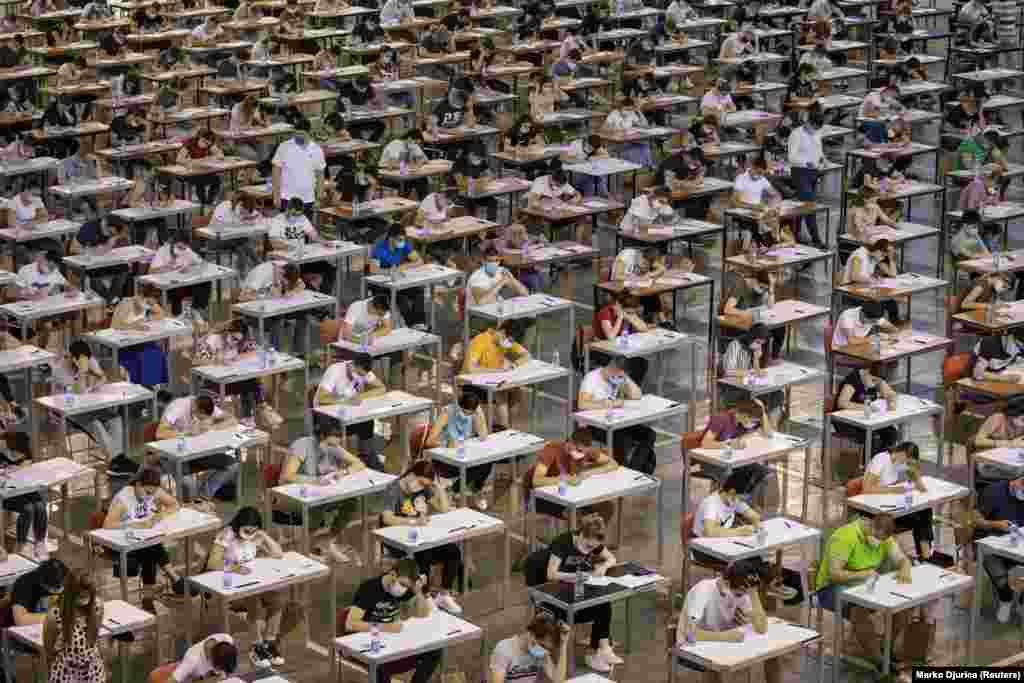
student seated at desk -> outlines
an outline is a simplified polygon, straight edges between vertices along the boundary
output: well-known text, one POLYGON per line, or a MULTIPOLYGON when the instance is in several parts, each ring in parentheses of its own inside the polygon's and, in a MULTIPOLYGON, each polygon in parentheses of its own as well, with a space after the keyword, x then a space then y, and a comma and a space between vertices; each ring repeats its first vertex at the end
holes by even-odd
POLYGON ((571 640, 571 631, 565 622, 557 621, 547 612, 537 611, 523 632, 500 641, 496 644, 490 659, 488 683, 534 683, 541 681, 548 683, 565 683, 567 674, 568 650, 571 640))
MULTIPOLYGON (((880 278, 894 278, 899 276, 898 259, 895 246, 889 240, 882 238, 854 250, 845 264, 840 283, 845 286, 870 288, 876 286, 880 278)), ((898 300, 888 299, 880 302, 887 319, 895 325, 900 325, 898 300)))
POLYGON ((950 132, 962 135, 973 135, 976 131, 985 129, 988 124, 987 117, 982 108, 982 102, 987 96, 984 86, 979 84, 972 86, 968 85, 959 90, 957 94, 958 100, 952 107, 946 110, 945 121, 951 128, 950 132))
MULTIPOLYGON (((980 494, 977 510, 973 512, 974 539, 997 535, 1004 535, 1014 532, 1014 527, 1024 527, 1024 476, 990 483, 980 494)), ((1019 612, 1023 609, 1018 602, 1019 587, 1010 585, 1011 573, 1019 572, 1020 564, 993 553, 986 553, 983 565, 997 593, 998 603, 996 618, 999 623, 1008 623, 1014 610, 1019 612)), ((1010 405, 1019 404, 1011 421, 1024 422, 1024 402, 1011 401, 1010 405)), ((1018 440, 1004 442, 1006 446, 1017 446, 1018 440)), ((1015 430, 1024 431, 1021 426, 1015 425, 1015 430)))
MULTIPOLYGON (((339 341, 346 341, 361 342, 364 335, 371 335, 376 338, 386 336, 392 332, 393 328, 389 305, 389 295, 381 293, 362 300, 358 300, 350 304, 340 325, 339 332, 339 341)), ((373 340, 367 340, 369 345, 373 340)))
MULTIPOLYGON (((466 306, 480 306, 495 303, 511 290, 512 294, 517 297, 528 296, 530 292, 528 288, 522 283, 507 269, 501 265, 501 255, 498 249, 492 245, 487 245, 482 252, 483 262, 479 268, 470 275, 467 282, 466 289, 467 297, 466 306)), ((471 318, 470 325, 473 335, 480 331, 484 322, 482 318, 471 318)))
POLYGON ((848 345, 863 346, 870 344, 873 335, 883 333, 887 335, 894 335, 900 330, 896 325, 885 318, 885 309, 880 302, 872 301, 864 301, 861 305, 848 308, 841 313, 835 324, 832 342, 833 348, 840 348, 848 345))
MULTIPOLYGON (((459 444, 471 439, 486 439, 490 434, 487 419, 484 413, 480 398, 476 392, 468 388, 462 392, 458 400, 449 404, 446 410, 440 413, 424 440, 423 449, 439 448, 458 448, 459 444)), ((466 476, 467 485, 475 499, 474 504, 479 510, 487 509, 487 499, 482 493, 485 483, 493 468, 493 464, 487 464, 468 468, 466 476)), ((433 465, 435 472, 449 483, 454 482, 454 492, 461 492, 458 468, 438 462, 433 465)), ((498 431, 505 427, 501 426, 498 431)))
MULTIPOLYGON (((7 226, 17 231, 31 232, 35 226, 46 223, 50 220, 49 214, 41 198, 35 196, 26 185, 7 202, 7 226)), ((56 251, 60 251, 60 244, 54 240, 33 241, 33 246, 37 248, 42 247, 56 251)), ((24 260, 28 255, 29 248, 16 245, 15 249, 20 261, 24 260)))
MULTIPOLYGON (((737 401, 721 413, 710 417, 700 443, 700 449, 724 449, 730 446, 742 448, 748 435, 757 434, 769 439, 777 426, 764 401, 759 398, 750 398, 737 401)), ((767 511, 777 510, 780 499, 774 468, 766 465, 752 464, 737 468, 731 472, 741 478, 735 480, 738 493, 753 500, 763 501, 762 508, 767 511)), ((716 481, 724 481, 730 474, 730 469, 707 463, 701 463, 702 470, 716 481)))
MULTIPOLYGON (((484 192, 493 178, 488 161, 486 148, 480 140, 470 141, 461 149, 452 169, 459 189, 468 192, 470 179, 473 179, 476 193, 484 192)), ((482 206, 485 211, 487 220, 496 221, 498 210, 498 200, 493 197, 466 199, 467 207, 471 215, 478 216, 482 206)))
MULTIPOLYGON (((638 300, 627 291, 617 291, 612 293, 612 299, 595 313, 593 324, 594 338, 600 340, 613 340, 635 333, 647 332, 651 328, 642 316, 642 308, 638 300)), ((650 363, 645 357, 625 358, 627 374, 638 386, 642 386, 650 363)), ((611 358, 598 351, 591 351, 591 357, 594 362, 599 364, 608 362, 611 358)))
MULTIPOLYGON (((884 367, 882 363, 874 362, 865 367, 852 369, 840 384, 836 393, 836 410, 853 410, 859 412, 863 412, 865 402, 874 403, 883 399, 891 410, 899 396, 887 383, 883 377, 884 367)), ((899 433, 895 426, 889 426, 873 432, 871 456, 887 449, 896 443, 899 433)), ((842 437, 864 445, 866 434, 862 428, 839 422, 833 422, 832 426, 836 433, 842 437)))
MULTIPOLYGON (((629 132, 638 129, 651 126, 645 115, 639 110, 636 100, 630 97, 621 97, 606 118, 603 125, 603 131, 608 134, 617 131, 629 132)), ((651 151, 651 143, 647 141, 641 142, 628 142, 623 144, 618 156, 625 160, 642 166, 648 169, 654 169, 655 165, 651 151)))
MULTIPOLYGON (((380 19, 380 26, 392 26, 410 22, 415 19, 412 0, 388 0, 381 6, 380 19)), ((377 21, 372 21, 373 17, 368 17, 363 23, 371 22, 376 27, 377 21)), ((383 30, 377 27, 381 32, 383 35, 383 30)))
MULTIPOLYGON (((34 253, 33 260, 18 269, 13 287, 15 299, 19 301, 29 301, 38 300, 72 289, 58 268, 62 257, 60 251, 50 251, 42 249, 34 253)), ((42 348, 48 347, 50 331, 61 322, 54 320, 41 320, 28 327, 30 338, 38 336, 36 343, 42 348)), ((12 336, 21 339, 21 326, 12 326, 8 331, 12 336)))
POLYGON ((748 166, 746 170, 735 178, 732 200, 736 207, 755 210, 760 208, 765 204, 769 194, 774 193, 774 189, 767 177, 767 166, 765 161, 762 157, 758 157, 748 166))
POLYGON ((883 225, 898 229, 898 221, 894 220, 888 213, 881 208, 878 202, 878 190, 866 185, 861 188, 860 196, 856 196, 851 199, 851 209, 848 220, 847 232, 855 239, 865 242, 871 239, 870 233, 877 226, 883 225))
POLYGON ((450 135, 458 132, 467 126, 475 125, 475 115, 469 103, 469 99, 475 88, 471 80, 463 77, 455 80, 450 86, 446 97, 435 106, 430 115, 428 127, 424 134, 424 139, 428 142, 434 142, 442 135, 450 135))
POLYGON ((743 29, 736 33, 730 34, 723 40, 719 50, 719 59, 739 59, 755 55, 757 51, 757 47, 755 43, 755 35, 753 31, 749 29, 743 29))
MULTIPOLYGON (((120 349, 118 355, 119 364, 128 374, 130 382, 151 388, 169 383, 167 356, 158 342, 148 342, 120 349)), ((149 327, 148 322, 162 320, 168 317, 160 304, 158 292, 149 285, 137 282, 135 286, 135 295, 119 301, 114 309, 111 324, 112 329, 126 331, 146 331, 149 327)))
POLYGON ((188 648, 180 662, 172 662, 157 668, 149 675, 147 683, 203 683, 207 681, 230 676, 236 671, 238 664, 238 648, 231 635, 224 633, 215 633, 205 638, 188 648))
MULTIPOLYGON (((567 441, 549 441, 538 455, 537 463, 526 471, 523 481, 525 491, 559 484, 564 478, 570 486, 575 486, 587 478, 613 471, 619 467, 618 463, 610 457, 606 450, 594 445, 592 432, 585 428, 576 428, 567 441)), ((605 501, 578 510, 579 516, 598 515, 608 524, 615 513, 615 502, 605 501)), ((539 498, 534 501, 538 513, 561 519, 566 516, 566 508, 539 498)))
MULTIPOLYGON (((709 641, 742 643, 746 636, 744 628, 749 623, 755 634, 767 633, 768 625, 767 616, 760 597, 761 570, 753 560, 740 560, 727 566, 720 576, 699 581, 687 593, 683 609, 680 614, 676 635, 676 646, 685 646, 689 639, 688 635, 698 642, 709 641)), ((779 657, 764 660, 765 678, 766 683, 781 683, 783 674, 779 657)), ((692 671, 708 672, 706 668, 690 660, 679 658, 678 663, 683 667, 692 671)), ((710 680, 714 683, 724 683, 728 678, 724 673, 710 672, 710 680)))
MULTIPOLYGON (((359 354, 350 360, 336 362, 326 369, 320 381, 313 401, 314 407, 341 404, 359 405, 363 400, 377 397, 386 393, 387 388, 372 371, 373 360, 368 354, 359 354)), ((371 420, 348 425, 345 433, 358 439, 358 451, 360 459, 368 465, 383 466, 383 444, 374 434, 374 422, 371 420)))
MULTIPOLYGON (((103 525, 104 529, 148 529, 180 510, 176 499, 160 487, 161 481, 160 471, 153 467, 142 467, 130 485, 124 486, 112 499, 103 525)), ((171 565, 163 543, 128 552, 128 576, 136 576, 141 570, 142 582, 142 609, 157 614, 154 602, 158 568, 171 583, 176 595, 185 595, 184 582, 171 565)), ((114 559, 114 577, 120 577, 120 561, 114 559)))
MULTIPOLYGON (((836 529, 827 541, 825 555, 819 566, 815 587, 818 606, 833 613, 836 608, 836 591, 850 585, 870 581, 883 572, 883 563, 891 569, 896 568, 896 583, 911 583, 912 562, 902 551, 894 536, 895 524, 891 515, 883 514, 870 519, 862 517, 836 529)), ((874 624, 870 610, 846 602, 842 613, 852 624, 856 641, 875 663, 880 662, 883 655, 883 644, 874 624)), ((895 645, 902 633, 905 637, 903 645, 907 649, 911 626, 907 624, 913 612, 906 610, 892 614, 891 649, 898 664, 901 657, 895 645)))
MULTIPOLYGON (((150 263, 149 274, 155 274, 163 272, 177 271, 186 274, 204 263, 203 259, 190 248, 187 235, 184 231, 176 231, 171 234, 169 241, 160 246, 150 263)), ((184 300, 190 301, 192 309, 204 312, 208 309, 210 295, 212 288, 211 283, 203 283, 186 287, 179 287, 168 291, 167 296, 171 303, 173 312, 176 316, 181 313, 184 300)))
POLYGON ((955 262, 971 259, 992 257, 991 245, 998 245, 1002 231, 997 223, 988 223, 982 224, 981 215, 977 208, 968 208, 963 211, 959 229, 955 232, 950 240, 950 252, 955 262))
POLYGON ((164 30, 164 25, 165 19, 157 11, 157 6, 155 5, 149 5, 137 11, 134 17, 137 30, 141 33, 156 33, 164 30))
MULTIPOLYGON (((763 376, 768 365, 781 354, 781 349, 769 350, 770 342, 778 345, 783 342, 778 338, 773 339, 773 332, 763 323, 754 323, 746 333, 736 336, 728 343, 722 356, 721 368, 722 376, 742 380, 749 375, 763 376)), ((727 406, 748 397, 748 392, 723 385, 720 390, 722 400, 727 406)), ((774 392, 760 397, 770 405, 769 413, 773 413, 783 408, 782 392, 774 392)))
POLYGON ((60 600, 63 593, 68 570, 65 564, 59 559, 52 558, 44 560, 35 568, 19 576, 14 582, 10 592, 10 614, 5 616, 10 618, 9 624, 16 626, 42 625, 46 622, 48 611, 47 602, 60 600))
MULTIPOLYGON (((243 576, 253 571, 248 565, 262 554, 278 560, 284 555, 281 546, 264 530, 262 517, 255 507, 247 506, 238 510, 228 525, 217 534, 210 552, 204 571, 229 571, 243 576)), ((249 655, 254 666, 261 668, 285 665, 285 660, 280 651, 278 639, 284 604, 284 590, 272 592, 265 592, 241 602, 240 607, 247 612, 252 643, 249 655)))
POLYGON ((1016 336, 1007 330, 1003 330, 994 335, 984 337, 977 342, 973 350, 974 364, 973 362, 972 376, 975 381, 1021 383, 1022 377, 1020 371, 1010 369, 1018 365, 1024 356, 1024 352, 1016 336))
MULTIPOLYGON (((287 209, 272 219, 267 236, 272 250, 278 252, 294 252, 303 248, 307 243, 321 243, 325 241, 304 213, 305 205, 300 197, 293 197, 287 200, 287 209)), ((326 261, 310 262, 299 267, 305 282, 311 289, 325 293, 333 293, 335 269, 326 261)))
MULTIPOLYGON (((454 36, 447 28, 443 22, 436 22, 429 25, 423 33, 419 40, 419 47, 418 56, 423 59, 442 58, 449 54, 456 52, 454 36)), ((438 64, 427 64, 418 67, 418 71, 430 78, 447 81, 451 75, 448 65, 438 64)))
MULTIPOLYGON (((462 372, 470 374, 484 373, 489 374, 510 370, 523 365, 531 360, 530 351, 523 345, 528 321, 504 319, 498 322, 492 327, 472 337, 466 349, 462 372)), ((511 427, 511 414, 524 398, 522 389, 498 390, 494 395, 495 423, 506 428, 511 427)), ((485 394, 481 392, 477 395, 484 399, 485 394)))
MULTIPOLYGON (((658 279, 664 276, 667 271, 666 256, 659 247, 646 247, 642 249, 630 247, 621 250, 616 256, 611 268, 611 281, 623 287, 630 287, 635 280, 651 280, 652 286, 656 287, 658 279)), ((620 226, 623 232, 634 230, 640 221, 649 221, 654 216, 660 216, 665 209, 671 210, 666 201, 666 195, 659 192, 660 198, 651 200, 649 195, 642 195, 633 201, 620 226)), ((662 304, 660 294, 638 297, 643 310, 644 319, 648 324, 674 330, 675 324, 670 314, 662 304)), ((682 266, 682 270, 692 270, 692 263, 687 260, 682 266)))
MULTIPOLYGON (((108 379, 85 340, 77 339, 71 343, 64 357, 52 365, 54 380, 63 385, 65 390, 80 395, 79 399, 88 404, 88 394, 107 384, 108 379)), ((124 425, 119 412, 113 409, 90 413, 74 418, 68 418, 68 422, 88 433, 102 449, 111 460, 123 452, 123 435, 124 425), (84 420, 86 424, 78 424, 78 420, 84 420)))
MULTIPOLYGON (((223 151, 216 143, 214 134, 208 129, 203 129, 184 145, 177 154, 176 164, 191 168, 198 167, 194 162, 215 159, 222 159, 224 155, 223 151)), ((196 194, 199 201, 204 207, 214 205, 221 189, 221 178, 219 174, 211 169, 209 173, 189 177, 187 183, 195 186, 196 194)))
MULTIPOLYGON (((412 128, 387 144, 382 150, 379 162, 380 168, 392 171, 404 168, 410 171, 414 171, 429 161, 422 148, 423 134, 419 128, 412 128)), ((412 187, 421 201, 430 194, 429 185, 429 178, 406 179, 405 184, 412 187)), ((390 181, 384 179, 384 183, 390 185, 390 181)))
MULTIPOLYGON (((355 594, 352 606, 347 610, 343 633, 369 632, 375 626, 385 633, 400 633, 403 627, 402 620, 414 617, 422 619, 430 616, 433 609, 430 597, 426 590, 428 579, 421 572, 420 566, 411 557, 399 561, 384 575, 367 580, 360 585, 355 594)), ((379 665, 377 680, 367 683, 387 683, 392 677, 411 671, 415 671, 410 683, 428 683, 441 662, 443 650, 438 649, 379 665)))
MULTIPOLYGON (((545 565, 539 581, 528 580, 528 584, 559 581, 569 583, 575 582, 579 571, 588 576, 602 577, 618 561, 605 545, 606 523, 597 513, 579 517, 577 528, 554 538, 549 546, 545 565)), ((590 652, 586 657, 586 665, 594 671, 604 673, 609 672, 612 666, 625 662, 613 650, 610 638, 611 604, 604 603, 576 612, 574 616, 574 624, 591 623, 590 652)), ((547 606, 546 610, 563 620, 566 614, 557 607, 547 606)), ((528 567, 527 572, 532 573, 528 567)))
MULTIPOLYGON (((156 435, 159 440, 172 439, 179 436, 193 436, 216 430, 229 429, 237 424, 236 418, 222 411, 215 403, 211 395, 203 394, 198 396, 186 396, 171 401, 165 409, 158 426, 156 435)), ((226 453, 222 453, 191 460, 185 469, 187 473, 181 483, 183 490, 179 492, 181 499, 188 500, 197 496, 213 498, 230 482, 236 481, 239 465, 238 459, 226 453)))
MULTIPOLYGON (((454 186, 442 186, 438 191, 428 194, 420 203, 415 218, 416 223, 434 233, 444 233, 448 220, 454 217, 451 212, 456 208, 455 203, 459 189, 454 186)), ((441 263, 447 263, 453 252, 449 246, 431 246, 431 256, 441 263)))
POLYGON ((1012 273, 996 272, 982 275, 975 279, 973 286, 963 298, 960 305, 960 312, 980 311, 985 314, 991 306, 993 309, 993 316, 998 315, 1001 303, 1007 303, 1012 300, 1016 279, 1012 273))
MULTIPOLYGON (((552 159, 547 166, 548 173, 543 173, 534 179, 527 194, 528 206, 536 210, 549 210, 554 209, 564 204, 579 204, 582 200, 582 196, 579 191, 569 184, 568 173, 563 169, 561 161, 557 159, 552 159)), ((576 241, 585 244, 591 244, 591 219, 580 219, 576 225, 576 241)))
MULTIPOLYGON (((627 376, 623 359, 616 357, 603 367, 595 368, 585 375, 579 387, 578 406, 579 411, 595 411, 622 408, 627 400, 640 400, 643 396, 643 390, 627 376)), ((616 461, 622 465, 652 475, 656 466, 654 448, 656 434, 649 426, 639 424, 614 431, 614 442, 610 445, 616 461)), ((607 435, 603 429, 590 427, 596 440, 607 440, 607 435)))
MULTIPOLYGON (((280 473, 280 484, 302 483, 323 486, 331 485, 347 475, 367 469, 367 465, 343 447, 343 431, 338 421, 327 419, 315 419, 314 424, 314 434, 296 439, 291 445, 289 454, 280 473)), ((316 552, 325 552, 335 563, 361 565, 360 556, 351 546, 344 544, 344 533, 358 506, 358 501, 351 497, 336 504, 319 506, 313 515, 315 522, 311 528, 326 526, 326 517, 333 513, 330 529, 331 538, 326 547, 316 552)), ((346 432, 352 433, 351 426, 346 432)))
MULTIPOLYGON (((743 272, 737 273, 724 299, 722 315, 737 327, 748 328, 755 324, 755 312, 772 308, 776 302, 776 290, 777 282, 775 272, 759 271, 755 273, 743 272)), ((779 326, 769 332, 772 342, 770 353, 770 359, 778 359, 782 354, 786 333, 786 326, 779 326)))
MULTIPOLYGON (((863 478, 862 493, 866 495, 879 494, 903 495, 907 486, 911 486, 918 492, 928 492, 920 471, 920 454, 918 445, 908 440, 892 446, 889 450, 876 453, 869 462, 863 478)), ((919 561, 930 561, 934 539, 933 526, 933 513, 931 507, 908 515, 903 515, 895 519, 896 532, 912 531, 919 561)))
MULTIPOLYGON (((423 262, 422 258, 407 239, 403 227, 394 223, 388 230, 387 236, 377 241, 370 253, 370 272, 374 273, 396 269, 403 271, 421 266, 423 262)), ((425 310, 422 287, 406 288, 396 294, 397 307, 406 325, 412 327, 426 322, 425 310)))
MULTIPOLYGON (((350 107, 358 107, 362 109, 383 107, 383 100, 381 94, 377 92, 368 75, 363 74, 341 86, 338 97, 344 106, 343 111, 347 112, 350 107)), ((368 141, 380 141, 387 129, 387 125, 381 119, 367 119, 356 121, 350 121, 348 127, 353 137, 368 141)))

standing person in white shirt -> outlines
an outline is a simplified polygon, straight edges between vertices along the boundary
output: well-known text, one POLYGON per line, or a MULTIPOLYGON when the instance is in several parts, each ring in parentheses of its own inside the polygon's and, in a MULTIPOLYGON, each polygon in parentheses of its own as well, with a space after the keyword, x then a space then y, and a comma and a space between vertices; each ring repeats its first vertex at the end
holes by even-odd
POLYGON ((306 217, 312 220, 314 204, 319 196, 323 181, 326 163, 322 148, 309 138, 310 123, 304 117, 295 123, 295 130, 293 136, 279 145, 272 160, 273 169, 272 180, 272 196, 275 205, 280 206, 282 211, 286 210, 288 199, 297 198, 303 203, 306 217))
POLYGON ((737 207, 755 209, 763 206, 769 193, 775 191, 766 175, 767 171, 766 162, 762 157, 755 158, 745 172, 738 175, 734 181, 733 200, 737 207))
POLYGON ((208 680, 232 675, 236 671, 238 663, 238 649, 231 635, 224 633, 216 633, 207 637, 189 648, 180 662, 172 662, 159 667, 150 674, 148 679, 148 683, 202 683, 208 680))
MULTIPOLYGON (((826 162, 823 149, 820 131, 824 124, 824 117, 819 108, 812 109, 803 125, 794 129, 790 135, 788 143, 788 157, 793 181, 796 186, 797 198, 804 202, 815 202, 817 193, 817 184, 820 170, 826 162)), ((813 246, 822 250, 827 250, 827 245, 822 241, 818 228, 815 211, 811 211, 803 217, 813 246)))

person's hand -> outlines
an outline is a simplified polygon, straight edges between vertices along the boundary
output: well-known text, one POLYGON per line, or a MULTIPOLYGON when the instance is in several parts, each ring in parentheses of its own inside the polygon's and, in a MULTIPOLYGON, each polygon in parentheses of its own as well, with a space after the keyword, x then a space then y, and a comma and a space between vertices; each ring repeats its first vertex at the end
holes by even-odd
POLYGON ((620 408, 624 407, 625 403, 625 399, 619 399, 612 401, 612 406, 615 408, 620 408))
POLYGON ((421 593, 428 582, 428 579, 426 575, 420 574, 416 580, 413 587, 414 593, 419 594, 421 593))
POLYGON ((400 621, 395 621, 397 622, 379 624, 379 627, 382 632, 391 633, 400 633, 402 630, 402 625, 400 621))
POLYGON ((603 565, 595 566, 591 576, 597 577, 601 577, 605 576, 607 571, 607 567, 603 565))
POLYGON ((1011 528, 1009 520, 1000 520, 992 523, 992 528, 1001 531, 1005 532, 1009 532, 1011 528))
POLYGON ((751 525, 743 525, 734 529, 737 535, 744 536, 752 536, 755 532, 755 528, 751 525))
POLYGON ((900 584, 908 584, 912 582, 912 565, 906 563, 896 572, 896 582, 900 584))
POLYGON ((726 643, 727 642, 733 642, 737 643, 744 642, 745 638, 745 631, 740 628, 735 628, 724 633, 726 643))

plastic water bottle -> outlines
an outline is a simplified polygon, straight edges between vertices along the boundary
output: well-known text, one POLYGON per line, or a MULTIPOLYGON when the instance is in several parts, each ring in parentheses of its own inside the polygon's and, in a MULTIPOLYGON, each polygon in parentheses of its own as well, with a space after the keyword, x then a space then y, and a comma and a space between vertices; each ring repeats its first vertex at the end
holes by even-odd
POLYGON ((765 528, 762 523, 758 528, 755 535, 756 543, 759 545, 765 545, 767 538, 767 532, 765 528))
POLYGON ((584 587, 585 581, 583 572, 580 570, 576 571, 574 583, 574 600, 581 600, 584 596, 584 587))
POLYGON ((873 352, 877 355, 875 356, 881 357, 881 341, 880 334, 876 333, 873 337, 872 342, 873 352))
POLYGON ((466 447, 464 439, 458 439, 456 446, 456 458, 460 460, 464 460, 466 456, 466 447))
POLYGON ((735 454, 735 449, 732 440, 728 440, 723 455, 724 459, 728 460, 732 460, 735 454))
POLYGON ((269 361, 267 351, 265 346, 261 345, 259 351, 259 355, 260 363, 261 367, 265 368, 269 368, 269 361))
POLYGON ((992 254, 994 271, 998 272, 1002 270, 1002 256, 1001 252, 997 249, 993 249, 992 254))
POLYGON ((403 158, 400 163, 400 175, 405 176, 408 174, 408 164, 407 160, 403 158))
POLYGON ((476 179, 472 177, 468 178, 468 194, 473 196, 476 192, 476 179))
POLYGON ((552 354, 552 365, 559 367, 561 366, 559 350, 555 349, 552 354))
POLYGON ((876 573, 870 580, 868 584, 868 592, 873 593, 875 592, 877 587, 878 581, 880 577, 876 573))
POLYGON ((865 397, 863 404, 863 418, 866 420, 870 420, 872 413, 871 406, 871 402, 869 398, 865 397))
POLYGON ((370 636, 369 649, 370 653, 375 653, 381 651, 383 648, 383 643, 381 637, 381 633, 379 625, 375 622, 370 625, 370 636))
POLYGON ((74 396, 71 385, 67 384, 64 389, 64 404, 69 407, 74 405, 74 396))
POLYGON ((691 616, 688 621, 687 629, 685 633, 685 638, 688 645, 694 645, 696 642, 697 620, 696 618, 691 616))
POLYGON ((563 497, 567 495, 567 482, 564 474, 559 476, 558 491, 559 495, 563 497))
POLYGON ((233 580, 234 572, 230 569, 228 564, 226 562, 225 568, 223 572, 223 589, 230 590, 233 586, 233 580))
POLYGON ((616 339, 617 346, 621 350, 625 350, 628 346, 628 340, 626 334, 620 334, 616 339))
POLYGON ((360 336, 360 348, 363 353, 367 353, 369 348, 369 330, 361 332, 363 333, 360 336))
POLYGON ((913 504, 913 485, 909 482, 904 483, 904 507, 907 509, 911 508, 913 504))
POLYGON ((352 203, 352 214, 357 215, 360 211, 359 201, 357 197, 353 196, 352 203))
POLYGON ((418 527, 413 526, 409 528, 408 539, 410 543, 416 543, 418 539, 418 527))
POLYGON ((496 298, 497 312, 499 316, 504 315, 505 305, 504 299, 499 292, 496 298))
POLYGON ((308 493, 308 488, 304 482, 300 484, 299 491, 299 497, 303 498, 307 497, 308 493))
POLYGON ((622 16, 625 12, 624 0, 616 0, 616 16, 622 16))
POLYGON ((267 363, 266 367, 270 367, 274 364, 276 356, 276 349, 272 344, 267 351, 267 363))

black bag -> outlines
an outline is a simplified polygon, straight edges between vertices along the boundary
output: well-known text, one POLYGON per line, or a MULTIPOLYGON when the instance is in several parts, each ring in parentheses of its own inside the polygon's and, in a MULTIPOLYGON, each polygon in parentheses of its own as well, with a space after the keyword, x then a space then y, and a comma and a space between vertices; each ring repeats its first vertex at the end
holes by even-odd
POLYGON ((546 546, 533 552, 527 557, 524 563, 524 574, 526 585, 531 587, 545 583, 547 580, 547 567, 550 555, 550 551, 546 546))
POLYGON ((652 475, 656 468, 656 456, 653 448, 645 444, 640 444, 635 447, 626 465, 629 468, 640 472, 647 475, 652 475))

